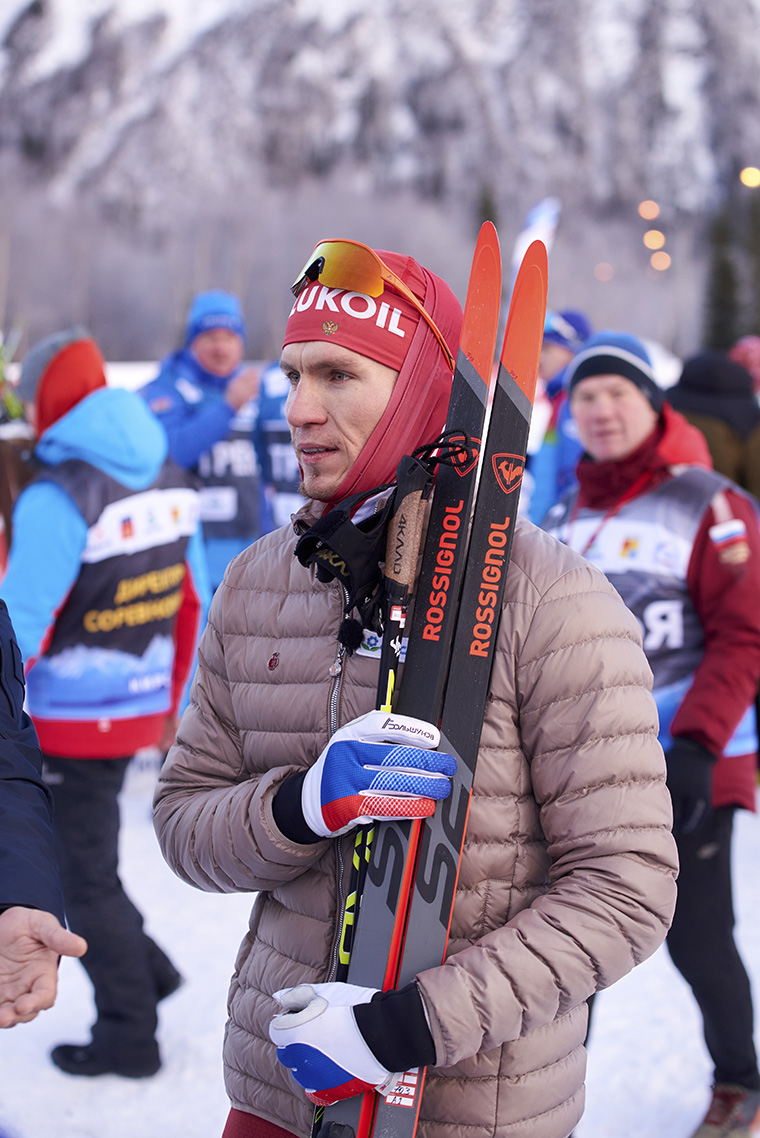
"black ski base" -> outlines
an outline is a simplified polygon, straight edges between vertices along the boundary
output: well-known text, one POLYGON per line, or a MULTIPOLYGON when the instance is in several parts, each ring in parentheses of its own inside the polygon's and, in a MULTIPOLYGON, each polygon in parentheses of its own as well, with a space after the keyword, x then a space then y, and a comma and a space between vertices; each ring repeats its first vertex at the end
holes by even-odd
POLYGON ((328 1122, 321 1127, 318 1132, 316 1138, 355 1138, 355 1132, 353 1128, 346 1124, 334 1122, 328 1122))

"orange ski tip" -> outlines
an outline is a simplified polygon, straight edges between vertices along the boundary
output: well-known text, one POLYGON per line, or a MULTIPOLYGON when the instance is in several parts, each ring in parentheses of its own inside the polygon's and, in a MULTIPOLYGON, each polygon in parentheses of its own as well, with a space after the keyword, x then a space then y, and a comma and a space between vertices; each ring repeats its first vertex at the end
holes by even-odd
POLYGON ((548 257, 547 248, 542 239, 536 239, 530 245, 526 253, 526 257, 530 256, 531 262, 541 267, 546 271, 548 267, 548 257))
POLYGON ((547 298, 547 249, 542 241, 536 240, 530 245, 523 258, 515 282, 501 354, 501 363, 531 403, 534 399, 542 340, 547 298), (517 297, 520 298, 520 325, 516 325, 514 318, 517 297))
POLYGON ((498 328, 499 310, 498 298, 501 294, 502 272, 501 254, 498 236, 493 223, 486 221, 481 227, 473 257, 465 304, 465 311, 468 317, 464 324, 459 349, 471 363, 479 377, 489 377, 494 358, 498 328))

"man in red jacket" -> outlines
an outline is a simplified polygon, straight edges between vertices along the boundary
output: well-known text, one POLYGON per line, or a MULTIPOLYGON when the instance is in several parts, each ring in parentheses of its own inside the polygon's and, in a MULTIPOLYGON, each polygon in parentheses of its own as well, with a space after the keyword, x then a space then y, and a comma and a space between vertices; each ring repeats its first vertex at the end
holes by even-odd
POLYGON ((585 452, 576 469, 580 488, 551 510, 542 525, 602 570, 640 621, 645 651, 652 667, 680 861, 678 903, 667 942, 672 960, 691 987, 703 1017, 705 1039, 716 1071, 713 1097, 707 1116, 692 1138, 744 1138, 760 1109, 760 1076, 753 1039, 753 1012, 749 981, 734 940, 730 853, 733 818, 736 808, 755 810, 757 751, 754 699, 760 677, 760 527, 756 502, 713 469, 704 437, 662 399, 645 346, 633 336, 604 331, 591 338, 567 368, 570 405, 585 452))

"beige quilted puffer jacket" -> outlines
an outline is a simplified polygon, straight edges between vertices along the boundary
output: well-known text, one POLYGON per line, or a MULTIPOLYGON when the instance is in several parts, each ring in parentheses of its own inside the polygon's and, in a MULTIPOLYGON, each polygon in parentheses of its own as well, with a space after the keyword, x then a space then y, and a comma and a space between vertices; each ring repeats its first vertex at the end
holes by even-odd
MULTIPOLYGON (((429 1070, 418 1132, 421 1138, 564 1138, 582 1114, 587 996, 622 976, 662 943, 674 909, 676 858, 650 675, 635 620, 599 571, 526 521, 516 528, 447 962, 418 976, 436 1043, 437 1068, 429 1070)), ((226 1086, 232 1104, 307 1138, 313 1109, 277 1057, 267 1035, 277 989, 330 978, 338 923, 339 891, 348 876, 350 836, 303 847, 286 839, 273 823, 272 800, 281 780, 313 763, 333 729, 373 707, 377 661, 357 654, 336 664, 342 603, 338 585, 320 583, 293 558, 295 537, 289 527, 264 537, 232 562, 212 604, 191 699, 156 789, 155 824, 164 856, 179 877, 206 891, 258 893, 231 981, 224 1052, 226 1086)))

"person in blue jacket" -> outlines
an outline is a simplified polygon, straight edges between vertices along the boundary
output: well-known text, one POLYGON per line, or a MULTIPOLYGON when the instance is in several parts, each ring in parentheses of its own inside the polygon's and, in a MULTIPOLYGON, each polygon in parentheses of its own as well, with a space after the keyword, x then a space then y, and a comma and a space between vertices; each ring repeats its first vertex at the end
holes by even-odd
POLYGON ((568 309, 558 312, 547 312, 539 368, 539 377, 543 381, 545 393, 550 405, 550 414, 543 440, 528 462, 530 492, 527 513, 531 521, 538 526, 548 511, 576 483, 575 470, 582 451, 574 421, 570 412, 564 384, 564 377, 569 363, 591 334, 592 326, 586 315, 578 310, 568 309))
POLYGON ((210 582, 215 591, 230 560, 250 544, 268 528, 262 521, 261 487, 252 437, 258 381, 257 369, 243 366, 246 330, 238 298, 218 289, 197 293, 188 312, 183 347, 163 359, 158 376, 139 392, 167 431, 170 457, 181 467, 196 474, 201 487, 201 513, 210 582))
POLYGON ((253 440, 262 477, 263 488, 274 528, 288 524, 292 515, 302 507, 305 500, 299 489, 301 482, 301 473, 292 443, 290 429, 285 416, 285 407, 291 384, 277 362, 271 362, 261 373, 253 440))
POLYGON ((146 1077, 161 1067, 156 1031, 158 1001, 177 988, 181 978, 168 956, 143 930, 143 918, 124 890, 118 875, 119 795, 130 758, 138 748, 170 746, 209 597, 199 525, 198 493, 185 472, 166 460, 168 444, 164 430, 137 393, 106 386, 103 357, 88 332, 77 327, 47 338, 27 353, 17 389, 39 434, 35 452, 40 471, 17 499, 7 574, 0 589, 12 619, 27 672, 27 706, 44 754, 44 776, 54 799, 54 836, 69 923, 90 945, 82 961, 94 988, 96 1019, 89 1044, 59 1044, 50 1056, 68 1074, 146 1077))
POLYGON ((87 950, 86 940, 64 928, 64 902, 53 842, 51 793, 41 776, 42 757, 33 724, 23 709, 24 681, 21 657, 6 605, 0 600, 0 1029, 32 1021, 40 1012, 52 1006, 56 997, 59 956, 79 957, 87 950))

